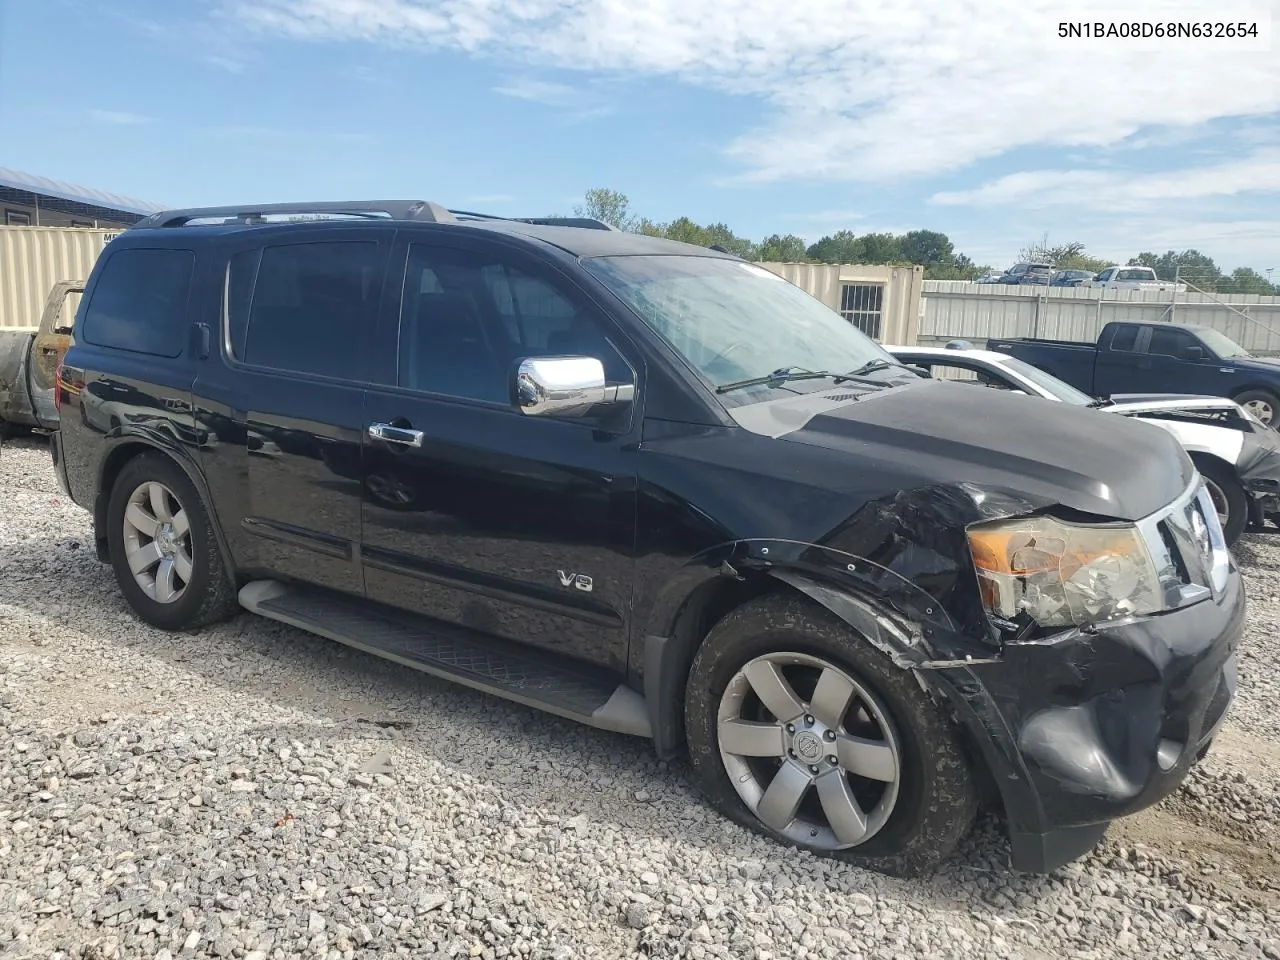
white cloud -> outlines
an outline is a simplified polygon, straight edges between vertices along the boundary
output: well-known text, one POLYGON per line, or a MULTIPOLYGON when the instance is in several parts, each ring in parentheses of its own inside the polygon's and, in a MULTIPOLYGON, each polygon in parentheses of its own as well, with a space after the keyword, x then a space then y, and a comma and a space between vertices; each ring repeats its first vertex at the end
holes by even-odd
POLYGON ((138 125, 152 122, 152 118, 142 115, 129 112, 95 109, 91 109, 88 114, 93 121, 111 125, 138 125))
POLYGON ((1264 150, 1239 160, 1158 172, 1137 172, 1113 169, 1100 170, 1084 169, 1041 170, 1010 174, 970 190, 936 193, 930 199, 933 204, 957 206, 1017 205, 1022 208, 1065 206, 1117 211, 1134 210, 1174 201, 1185 202, 1235 196, 1239 194, 1280 192, 1280 150, 1264 150))
MULTIPOLYGON (((265 30, 308 39, 350 39, 496 55, 537 66, 668 77, 762 99, 772 108, 762 126, 733 140, 727 152, 744 166, 741 180, 872 179, 938 173, 1025 146, 1097 147, 1116 144, 1149 127, 1190 128, 1221 117, 1263 116, 1280 110, 1280 73, 1274 53, 1224 41, 1187 41, 1176 51, 1155 52, 1129 42, 1058 39, 1057 23, 1064 15, 1057 0, 909 0, 844 7, 820 0, 224 0, 239 18, 265 30)), ((1166 20, 1171 14, 1165 0, 1128 0, 1122 12, 1125 20, 1166 20)), ((1184 0, 1178 17, 1224 13, 1246 4, 1184 0)), ((1241 19, 1269 18, 1268 7, 1257 6, 1241 19)))
POLYGON ((592 89, 530 77, 521 77, 510 80, 494 89, 498 94, 544 105, 562 111, 568 118, 581 121, 598 118, 612 112, 612 106, 592 89))

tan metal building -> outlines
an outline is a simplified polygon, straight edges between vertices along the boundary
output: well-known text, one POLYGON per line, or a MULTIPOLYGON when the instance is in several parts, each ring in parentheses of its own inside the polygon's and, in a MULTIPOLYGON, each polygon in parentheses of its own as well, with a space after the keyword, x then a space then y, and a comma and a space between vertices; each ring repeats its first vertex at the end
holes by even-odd
MULTIPOLYGON (((32 329, 38 326, 45 301, 54 283, 64 280, 86 280, 102 249, 120 231, 55 227, 0 227, 0 329, 32 329)), ((71 302, 66 308, 73 311, 77 304, 71 302)))
POLYGON ((914 345, 918 337, 921 313, 921 293, 923 286, 923 267, 899 267, 864 265, 764 262, 759 265, 798 286, 840 314, 860 330, 881 343, 900 345, 914 345))

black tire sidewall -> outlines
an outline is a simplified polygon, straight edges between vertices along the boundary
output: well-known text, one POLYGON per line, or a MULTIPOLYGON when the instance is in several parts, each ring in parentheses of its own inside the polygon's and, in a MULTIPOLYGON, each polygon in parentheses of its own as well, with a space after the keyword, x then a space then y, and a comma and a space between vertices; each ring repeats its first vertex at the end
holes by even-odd
POLYGON ((945 858, 972 826, 978 797, 969 761, 952 727, 921 689, 912 673, 896 666, 837 617, 805 598, 777 595, 752 602, 730 613, 710 632, 695 657, 686 691, 686 726, 691 767, 703 790, 721 810, 739 823, 789 845, 792 841, 761 823, 739 798, 719 755, 716 719, 720 698, 731 677, 749 660, 767 653, 785 650, 814 655, 837 664, 870 690, 895 727, 901 762, 901 776, 896 806, 881 831, 861 845, 844 850, 812 852, 897 875, 908 876, 929 872, 945 858))
POLYGON ((1228 520, 1224 527, 1224 538, 1228 547, 1232 546, 1240 537, 1249 523, 1249 497, 1235 472, 1229 465, 1216 460, 1197 456, 1192 458, 1199 472, 1221 489, 1228 502, 1228 520))
POLYGON ((137 615, 152 626, 169 631, 185 630, 197 625, 214 584, 213 577, 222 575, 221 568, 213 569, 218 544, 210 542, 211 529, 206 510, 195 486, 183 470, 169 458, 155 454, 143 454, 127 463, 118 476, 112 490, 106 515, 109 556, 117 581, 124 596, 137 615), (192 576, 181 599, 169 604, 162 604, 148 597, 135 580, 128 563, 123 540, 124 516, 129 497, 138 486, 149 481, 159 482, 170 490, 188 516, 192 562, 192 576))

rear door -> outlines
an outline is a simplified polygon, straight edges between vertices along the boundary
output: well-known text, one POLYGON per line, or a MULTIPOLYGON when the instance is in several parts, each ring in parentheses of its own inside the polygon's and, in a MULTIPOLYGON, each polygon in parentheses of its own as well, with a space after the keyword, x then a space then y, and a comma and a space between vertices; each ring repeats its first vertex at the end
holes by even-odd
POLYGON ((368 393, 367 425, 387 424, 408 442, 366 439, 362 553, 368 598, 499 637, 521 641, 624 672, 633 575, 640 399, 603 419, 530 417, 515 410, 511 395, 514 371, 521 357, 582 354, 602 360, 610 383, 637 383, 639 369, 633 351, 595 302, 564 274, 519 247, 498 238, 462 237, 450 230, 448 239, 433 240, 427 231, 395 253, 394 262, 405 265, 402 303, 392 298, 379 325, 380 348, 391 361, 368 393))
POLYGON ((240 567, 250 574, 287 577, 359 596, 364 590, 358 555, 361 500, 360 456, 364 422, 364 384, 368 377, 368 350, 394 230, 328 225, 315 231, 267 227, 231 244, 226 256, 221 316, 205 317, 216 343, 196 382, 198 417, 211 438, 204 448, 206 474, 240 567))
POLYGON ((40 328, 33 341, 28 371, 28 385, 33 414, 39 426, 50 429, 57 427, 58 413, 54 399, 54 385, 57 368, 71 343, 74 321, 84 289, 83 283, 60 282, 55 284, 48 298, 42 315, 40 328))
POLYGON ((1092 385, 1073 383, 1077 387, 1095 396, 1104 397, 1116 393, 1127 393, 1138 392, 1144 388, 1135 386, 1147 375, 1149 360, 1143 352, 1147 336, 1147 329, 1134 324, 1120 323, 1110 323, 1104 330, 1099 342, 1095 358, 1092 385))

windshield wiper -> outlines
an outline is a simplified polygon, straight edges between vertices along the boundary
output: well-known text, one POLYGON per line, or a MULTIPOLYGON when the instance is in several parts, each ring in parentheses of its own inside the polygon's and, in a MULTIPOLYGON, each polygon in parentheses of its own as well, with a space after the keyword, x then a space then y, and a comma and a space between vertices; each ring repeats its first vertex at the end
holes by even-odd
POLYGON ((1093 400, 1086 405, 1089 408, 1096 409, 1114 405, 1117 402, 1108 397, 1102 397, 1093 400))
POLYGON ((759 385, 774 384, 781 384, 792 381, 827 378, 838 378, 836 374, 825 371, 816 371, 802 370, 795 367, 782 367, 767 375, 734 381, 719 385, 715 388, 718 395, 742 388, 759 385))
POLYGON ((919 372, 907 365, 900 362, 877 358, 869 361, 856 369, 834 377, 837 383, 847 379, 851 379, 894 367, 908 371, 917 377, 922 376, 919 372))

